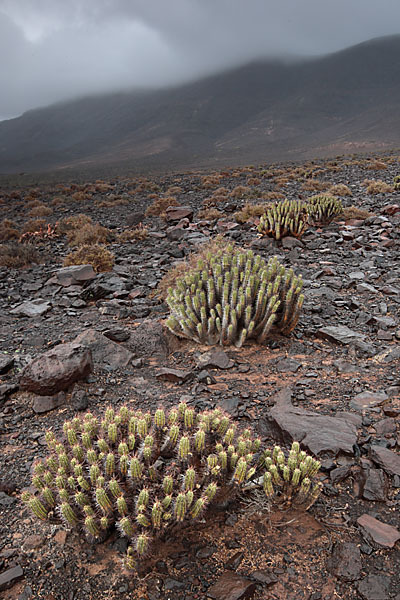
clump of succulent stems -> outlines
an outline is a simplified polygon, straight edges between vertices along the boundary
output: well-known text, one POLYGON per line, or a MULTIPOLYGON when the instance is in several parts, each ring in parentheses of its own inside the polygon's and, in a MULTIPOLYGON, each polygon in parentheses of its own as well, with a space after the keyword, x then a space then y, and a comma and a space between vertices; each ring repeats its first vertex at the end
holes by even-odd
POLYGON ((173 529, 193 523, 213 504, 224 505, 238 494, 245 484, 255 475, 260 455, 260 440, 254 439, 249 430, 238 432, 228 416, 218 409, 197 414, 193 409, 182 403, 168 412, 160 408, 152 414, 121 407, 118 413, 109 407, 100 419, 90 413, 63 423, 64 439, 59 442, 51 431, 46 434, 46 440, 50 453, 46 460, 35 462, 32 481, 37 493, 24 492, 22 499, 39 519, 60 518, 67 527, 78 529, 90 540, 103 539, 114 525, 130 541, 125 562, 127 567, 134 568, 138 560, 148 555, 155 539, 165 536, 173 529))
POLYGON ((316 225, 326 225, 343 212, 343 206, 341 200, 335 197, 328 195, 320 194, 308 198, 307 203, 307 212, 309 216, 309 223, 316 225))
POLYGON ((266 497, 274 503, 278 504, 281 508, 298 507, 308 510, 321 494, 322 483, 314 481, 320 468, 320 462, 300 450, 299 442, 294 441, 287 457, 283 451, 278 445, 271 450, 265 450, 262 454, 260 460, 260 467, 265 469, 263 477, 263 487, 266 497))
POLYGON ((393 178, 393 187, 395 191, 400 191, 400 175, 398 175, 393 178))
POLYGON ((166 325, 175 335, 209 345, 220 344, 241 347, 246 340, 254 339, 259 343, 264 343, 272 331, 287 334, 291 332, 297 324, 304 297, 302 293, 302 279, 294 274, 293 269, 287 269, 279 263, 275 256, 267 262, 250 250, 246 251, 228 244, 226 249, 215 252, 198 261, 197 267, 177 280, 174 288, 169 288, 167 300, 171 313, 166 325))
POLYGON ((300 200, 286 200, 274 203, 268 207, 265 213, 261 216, 259 224, 257 228, 258 232, 263 236, 268 236, 279 240, 283 237, 288 236, 293 236, 299 238, 304 234, 308 226, 308 214, 306 204, 300 200))

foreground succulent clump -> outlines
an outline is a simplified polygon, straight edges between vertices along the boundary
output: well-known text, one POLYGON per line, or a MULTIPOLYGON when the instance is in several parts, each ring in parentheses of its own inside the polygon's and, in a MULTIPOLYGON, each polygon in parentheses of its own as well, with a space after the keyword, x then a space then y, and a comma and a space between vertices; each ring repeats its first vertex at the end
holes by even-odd
POLYGON ((270 206, 261 217, 257 230, 262 235, 272 237, 279 241, 283 237, 288 236, 301 237, 307 229, 308 223, 308 217, 307 206, 303 201, 286 200, 284 201, 275 203, 270 206))
POLYGON ((308 198, 307 203, 307 212, 309 216, 309 222, 318 225, 326 225, 343 212, 343 206, 341 200, 332 196, 324 194, 320 194, 308 198))
POLYGON ((259 455, 260 441, 253 438, 249 430, 238 433, 229 418, 218 409, 196 415, 193 409, 182 403, 167 414, 160 407, 154 415, 122 407, 117 415, 112 408, 107 409, 101 420, 90 413, 64 423, 64 440, 59 442, 51 431, 45 436, 50 453, 46 460, 37 462, 34 467, 33 484, 37 490, 36 494, 24 493, 22 499, 39 519, 45 520, 59 516, 67 527, 80 529, 89 539, 102 539, 114 524, 130 542, 125 563, 133 569, 137 560, 148 554, 153 542, 174 528, 192 523, 212 504, 223 505, 234 497, 255 474, 259 455))
POLYGON ((267 262, 251 251, 240 250, 230 245, 224 250, 219 250, 198 261, 197 267, 177 280, 175 287, 168 290, 167 302, 171 311, 171 315, 166 324, 175 335, 206 344, 235 345, 240 348, 247 339, 256 339, 258 343, 264 343, 272 329, 284 334, 290 333, 297 324, 304 297, 302 293, 302 279, 294 274, 293 269, 285 269, 274 256, 267 262))
POLYGON ((263 488, 267 498, 285 508, 293 505, 308 510, 320 495, 322 487, 321 482, 314 482, 320 467, 320 462, 307 455, 304 451, 300 451, 299 442, 293 442, 291 449, 287 458, 279 446, 275 446, 273 450, 265 450, 261 457, 260 464, 265 470, 263 477, 263 488))

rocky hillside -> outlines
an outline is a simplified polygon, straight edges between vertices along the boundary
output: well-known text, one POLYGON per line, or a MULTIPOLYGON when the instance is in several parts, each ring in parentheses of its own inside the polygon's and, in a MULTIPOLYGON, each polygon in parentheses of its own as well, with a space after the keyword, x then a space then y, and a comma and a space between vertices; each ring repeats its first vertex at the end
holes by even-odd
POLYGON ((400 146, 399 124, 400 86, 398 75, 400 68, 400 35, 370 41, 331 55, 311 60, 281 63, 276 61, 260 62, 179 87, 160 91, 123 93, 80 99, 30 111, 18 118, 0 123, 0 173, 49 170, 56 168, 94 169, 106 166, 124 164, 125 168, 140 170, 170 167, 176 169, 206 165, 258 162, 268 160, 290 160, 314 156, 332 156, 346 152, 378 150, 400 146))
POLYGON ((400 192, 392 181, 400 172, 400 156, 394 154, 313 161, 300 165, 280 164, 146 178, 120 178, 76 184, 64 183, 3 189, 0 234, 0 500, 3 527, 0 542, 0 589, 5 599, 56 599, 204 599, 275 598, 392 600, 398 597, 399 586, 400 414, 400 192), (98 416, 109 406, 153 411, 161 405, 168 409, 183 399, 196 410, 224 409, 240 428, 250 427, 266 445, 287 448, 293 439, 321 462, 322 495, 308 513, 278 510, 256 496, 247 496, 165 540, 153 550, 141 575, 124 572, 120 564, 128 542, 114 531, 103 543, 92 545, 58 523, 35 520, 19 498, 30 487, 33 461, 46 456, 45 433, 51 431, 61 437, 63 422, 89 410, 98 416), (290 336, 274 335, 262 347, 251 341, 243 347, 208 347, 177 339, 163 327, 168 313, 159 284, 164 275, 217 234, 266 258, 273 255, 304 278, 305 301, 297 327, 290 336), (259 208, 283 197, 296 199, 323 192, 340 197, 345 211, 326 227, 310 226, 301 238, 286 237, 279 241, 257 235, 259 208), (64 266, 64 260, 84 244, 99 243, 89 265, 64 266), (64 358, 60 369, 49 356, 61 352, 64 358), (79 362, 77 370, 69 369, 70 361, 79 362))

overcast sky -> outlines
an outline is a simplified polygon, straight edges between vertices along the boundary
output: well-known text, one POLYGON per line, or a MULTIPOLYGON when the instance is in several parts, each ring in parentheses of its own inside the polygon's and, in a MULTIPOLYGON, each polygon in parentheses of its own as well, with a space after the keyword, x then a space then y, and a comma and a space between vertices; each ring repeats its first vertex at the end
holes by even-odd
POLYGON ((313 55, 331 52, 378 36, 400 33, 400 0, 10 0, 0 0, 0 119, 16 116, 29 109, 82 95, 140 86, 161 86, 178 83, 250 61, 256 58, 288 54, 313 55))

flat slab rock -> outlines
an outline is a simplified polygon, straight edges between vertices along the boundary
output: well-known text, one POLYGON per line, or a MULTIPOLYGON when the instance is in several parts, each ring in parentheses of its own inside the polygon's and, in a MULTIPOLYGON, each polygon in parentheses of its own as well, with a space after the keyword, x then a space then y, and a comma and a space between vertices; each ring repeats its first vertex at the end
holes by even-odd
POLYGON ((400 475, 400 455, 393 451, 381 446, 376 445, 372 445, 370 451, 372 460, 380 466, 390 475, 400 475))
POLYGON ((78 380, 84 379, 93 371, 93 366, 92 355, 90 349, 78 343, 71 342, 56 346, 38 357, 25 367, 20 380, 20 389, 28 391, 45 396, 52 396, 60 391, 65 390, 78 380))
POLYGON ((354 581, 358 579, 362 568, 361 553, 357 544, 349 542, 340 542, 334 545, 332 555, 328 560, 328 570, 337 577, 345 581, 354 581))
POLYGON ((91 351, 95 366, 107 371, 112 371, 126 366, 133 357, 133 354, 128 350, 122 346, 112 341, 102 334, 92 329, 90 329, 77 336, 74 341, 74 343, 83 345, 91 351))
POLYGON ((18 565, 9 569, 8 569, 0 574, 0 591, 3 591, 10 587, 12 587, 18 580, 22 578, 24 574, 22 569, 20 565, 18 565))
POLYGON ((360 412, 380 405, 388 399, 387 393, 383 392, 375 392, 367 390, 358 394, 351 400, 350 405, 351 408, 360 412))
POLYGON ((389 600, 389 595, 390 577, 383 575, 369 575, 363 579, 357 584, 357 588, 360 595, 363 600, 389 600))
POLYGON ((198 367, 203 368, 203 369, 208 367, 212 368, 225 369, 229 369, 233 367, 234 363, 224 351, 220 350, 211 350, 204 353, 198 358, 197 363, 198 367))
POLYGON ((364 334, 361 334, 352 330, 346 326, 328 326, 322 328, 318 330, 318 336, 324 339, 327 339, 331 341, 345 345, 353 343, 357 341, 364 341, 366 337, 364 334))
POLYGON ((52 307, 51 302, 39 298, 29 301, 23 302, 9 312, 13 314, 17 316, 36 317, 41 316, 48 312, 52 307))
POLYGON ((372 539, 375 542, 381 546, 389 548, 393 548, 395 544, 400 538, 400 532, 394 527, 384 523, 367 514, 364 514, 357 519, 357 522, 362 528, 372 539))
POLYGON ((242 576, 232 571, 225 571, 219 578, 214 585, 209 588, 207 592, 208 596, 216 600, 244 600, 252 598, 256 590, 256 584, 242 576))
POLYGON ((346 413, 342 413, 335 417, 324 415, 293 406, 291 401, 292 393, 291 388, 283 388, 275 397, 275 404, 270 410, 270 415, 283 436, 298 441, 315 455, 323 453, 328 453, 335 456, 341 452, 353 454, 353 446, 357 441, 357 426, 347 418, 346 413))
POLYGON ((85 265, 76 265, 60 268, 55 274, 57 281, 61 286, 66 287, 77 284, 77 285, 81 285, 86 282, 96 278, 96 273, 91 264, 85 265))

